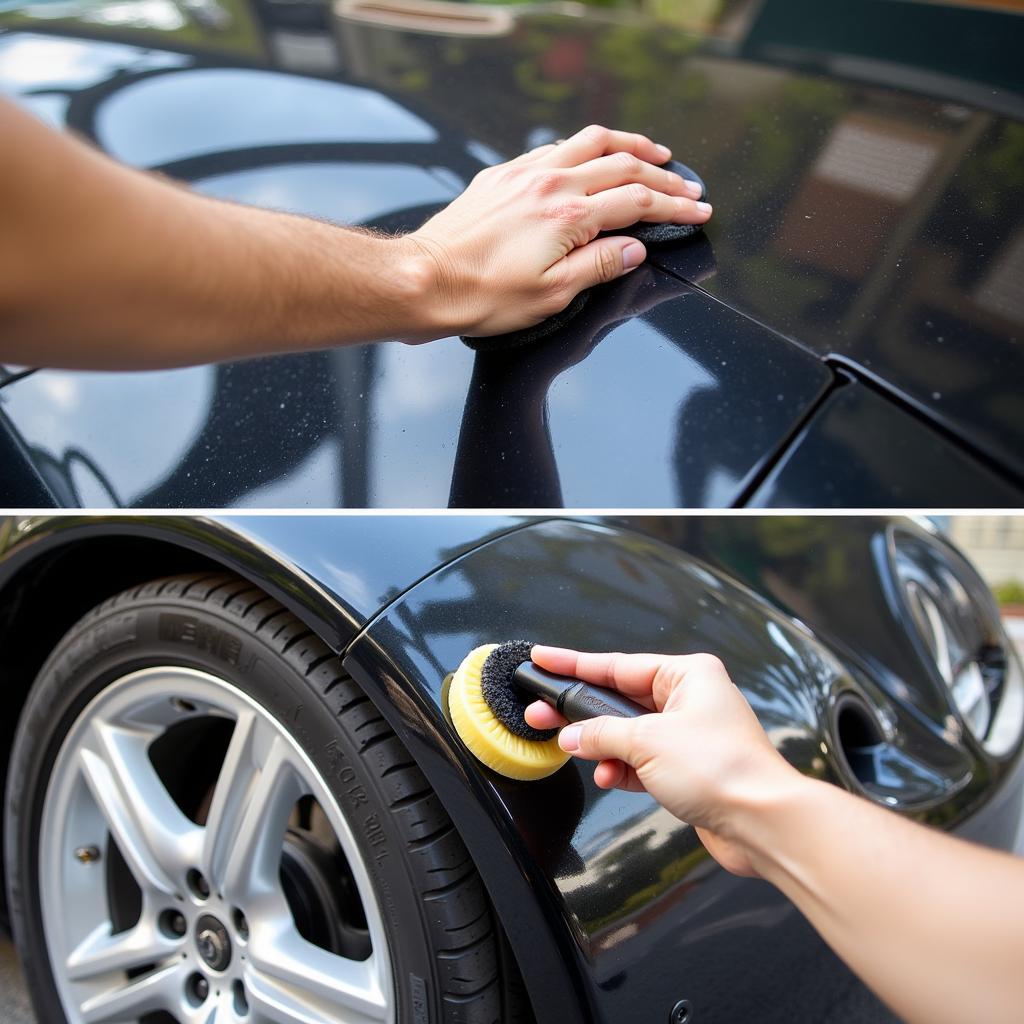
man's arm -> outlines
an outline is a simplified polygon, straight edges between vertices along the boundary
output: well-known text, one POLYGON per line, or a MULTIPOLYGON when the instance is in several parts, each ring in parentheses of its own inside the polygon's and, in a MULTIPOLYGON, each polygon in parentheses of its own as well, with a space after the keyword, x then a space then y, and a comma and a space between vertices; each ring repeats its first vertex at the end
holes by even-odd
MULTIPOLYGON (((589 654, 535 646, 532 660, 550 671, 609 686, 661 713, 630 719, 599 718, 561 729, 560 746, 578 757, 598 761, 594 779, 600 787, 645 790, 681 819, 695 826, 708 851, 728 870, 771 880, 800 909, 839 956, 902 1017, 913 1024, 972 1021, 1017 1024, 1024 1005, 1024 860, 968 843, 910 821, 833 785, 804 777, 780 756, 719 659, 704 655, 684 656, 589 654)), ((562 726, 566 721, 545 703, 529 706, 525 718, 535 729, 562 726)))
POLYGON ((688 197, 698 194, 680 178, 653 165, 668 154, 641 136, 592 127, 560 146, 548 146, 478 174, 466 192, 417 232, 399 239, 204 197, 165 179, 117 164, 82 142, 51 130, 7 101, 0 102, 0 361, 34 365, 119 368, 172 366, 389 338, 428 340, 456 333, 497 333, 534 323, 565 305, 578 290, 628 271, 631 259, 642 260, 644 248, 628 238, 594 239, 600 230, 627 226, 639 219, 702 223, 711 214, 688 197))

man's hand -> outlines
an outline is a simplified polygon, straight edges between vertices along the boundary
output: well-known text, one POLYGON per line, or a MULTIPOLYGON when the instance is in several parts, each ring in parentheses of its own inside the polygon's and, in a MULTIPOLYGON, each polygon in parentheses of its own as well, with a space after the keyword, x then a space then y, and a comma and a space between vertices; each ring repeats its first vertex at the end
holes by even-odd
POLYGON ((700 224, 711 217, 710 204, 697 202, 700 186, 658 166, 670 159, 670 151, 643 136, 593 125, 560 144, 542 146, 511 161, 482 170, 462 195, 406 239, 428 256, 434 272, 434 316, 439 334, 493 335, 535 324, 566 307, 577 293, 593 285, 615 279, 639 265, 647 257, 644 245, 628 236, 596 238, 600 232, 625 228, 639 221, 700 224))
POLYGON ((742 876, 756 874, 745 844, 740 840, 735 820, 749 802, 799 784, 803 778, 776 751, 740 690, 731 681, 721 661, 712 655, 591 654, 535 645, 531 659, 546 670, 615 689, 658 713, 633 719, 604 717, 570 725, 550 706, 540 701, 527 707, 526 721, 539 729, 563 726, 559 739, 560 747, 578 757, 599 762, 593 775, 597 786, 647 792, 676 816, 695 826, 709 852, 727 869, 742 876))

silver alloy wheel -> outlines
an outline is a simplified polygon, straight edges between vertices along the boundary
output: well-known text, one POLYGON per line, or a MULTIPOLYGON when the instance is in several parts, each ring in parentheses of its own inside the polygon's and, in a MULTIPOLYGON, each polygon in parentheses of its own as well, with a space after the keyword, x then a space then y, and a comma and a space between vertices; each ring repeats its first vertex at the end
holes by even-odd
POLYGON ((286 729, 256 702, 228 682, 201 671, 171 666, 138 670, 106 686, 79 715, 62 744, 51 772, 40 827, 39 860, 40 898, 47 949, 59 995, 69 1024, 111 1024, 162 1011, 183 1024, 321 1024, 391 1022, 395 1016, 391 965, 381 911, 349 826, 318 772, 286 729), (371 950, 367 959, 349 959, 301 937, 280 880, 282 848, 292 808, 304 796, 312 796, 323 811, 351 871, 365 915, 371 950), (198 715, 232 720, 234 724, 203 827, 182 812, 150 760, 149 746, 175 724, 198 715), (139 921, 125 930, 114 931, 103 862, 109 834, 142 894, 139 921))

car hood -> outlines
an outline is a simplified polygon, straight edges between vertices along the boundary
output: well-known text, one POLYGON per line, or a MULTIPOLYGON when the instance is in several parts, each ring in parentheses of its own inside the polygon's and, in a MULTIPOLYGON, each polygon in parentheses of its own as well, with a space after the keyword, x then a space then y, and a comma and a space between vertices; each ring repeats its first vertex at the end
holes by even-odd
POLYGON ((717 212, 703 243, 657 254, 652 267, 607 290, 596 310, 563 333, 565 343, 499 357, 474 357, 454 341, 417 350, 392 345, 132 377, 39 373, 4 387, 6 417, 60 502, 154 505, 292 504, 722 505, 742 501, 841 371, 851 373, 992 464, 1024 475, 1020 277, 1024 248, 1019 70, 1011 40, 1014 16, 917 4, 839 4, 828 18, 787 16, 776 3, 726 5, 722 16, 676 25, 570 5, 466 8, 466 20, 434 17, 432 5, 342 1, 336 4, 195 5, 181 24, 159 21, 147 5, 35 5, 8 16, 0 70, 41 116, 84 132, 118 158, 185 178, 211 194, 353 222, 408 229, 456 193, 479 167, 594 121, 635 127, 668 144, 707 179, 717 212), (927 56, 911 45, 927 37, 927 56))

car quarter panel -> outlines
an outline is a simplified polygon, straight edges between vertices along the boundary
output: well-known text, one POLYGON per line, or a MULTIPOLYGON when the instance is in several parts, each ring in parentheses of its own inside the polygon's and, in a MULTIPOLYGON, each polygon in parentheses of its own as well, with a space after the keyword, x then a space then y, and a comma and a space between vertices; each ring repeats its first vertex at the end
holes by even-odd
MULTIPOLYGON (((864 676, 857 679, 805 630, 744 589, 693 560, 636 534, 564 520, 529 527, 461 558, 411 590, 370 624, 350 650, 344 662, 393 722, 459 826, 509 933, 540 1020, 663 1020, 678 998, 688 998, 702 1019, 824 1019, 831 1011, 843 1020, 886 1019, 880 1007, 821 943, 792 905, 764 883, 734 878, 714 866, 693 832, 646 797, 594 788, 589 771, 572 762, 547 780, 529 784, 507 780, 482 767, 461 746, 445 714, 444 681, 470 649, 482 643, 520 637, 585 649, 707 651, 720 655, 782 752, 806 773, 839 778, 826 716, 830 694, 847 685, 884 702, 864 676), (576 1014, 551 980, 552 957, 573 965, 583 1003, 576 1014)), ((917 751, 959 776, 964 772, 964 751, 943 750, 897 709, 898 729, 916 736, 917 751)), ((934 821, 962 818, 972 791, 967 768, 934 821)))

